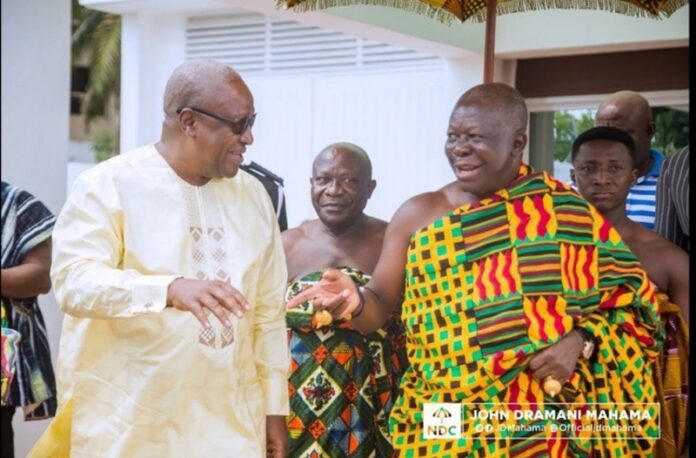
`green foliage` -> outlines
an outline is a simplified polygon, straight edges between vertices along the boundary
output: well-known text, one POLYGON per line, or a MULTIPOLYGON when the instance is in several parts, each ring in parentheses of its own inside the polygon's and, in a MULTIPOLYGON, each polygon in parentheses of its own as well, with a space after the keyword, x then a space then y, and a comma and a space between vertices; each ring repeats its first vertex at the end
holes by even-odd
POLYGON ((89 9, 81 6, 77 0, 72 0, 73 30, 71 41, 73 61, 86 53, 90 61, 89 72, 89 81, 84 102, 85 121, 88 126, 95 118, 103 115, 111 99, 114 98, 117 108, 119 103, 120 89, 121 30, 121 18, 117 15, 113 15, 89 9))
POLYGON ((101 162, 108 159, 116 154, 117 148, 116 135, 112 132, 108 130, 100 130, 93 135, 93 143, 91 148, 95 155, 96 162, 101 162))
POLYGON ((554 160, 565 161, 570 155, 572 144, 576 137, 581 133, 594 125, 594 112, 591 110, 587 110, 578 114, 571 111, 557 111, 554 115, 554 160))
MULTIPOLYGON (((663 152, 668 156, 675 153, 689 143, 689 113, 672 109, 668 107, 657 107, 652 109, 656 130, 652 143, 653 148, 663 152)), ((564 162, 568 157, 574 140, 580 133, 594 126, 594 110, 586 110, 580 113, 576 111, 557 111, 554 115, 554 134, 555 138, 554 151, 554 159, 564 162)))
POLYGON ((654 123, 655 121, 656 131, 652 141, 652 146, 656 149, 663 152, 668 156, 673 154, 685 146, 689 143, 689 113, 675 110, 667 107, 658 107, 652 109, 654 123))

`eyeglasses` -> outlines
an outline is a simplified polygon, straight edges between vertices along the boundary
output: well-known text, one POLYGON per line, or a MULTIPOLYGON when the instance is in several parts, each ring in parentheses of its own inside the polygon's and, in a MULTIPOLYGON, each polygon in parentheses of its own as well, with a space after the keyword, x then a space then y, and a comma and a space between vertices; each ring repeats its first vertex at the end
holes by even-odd
POLYGON ((235 135, 241 135, 253 126, 257 113, 238 119, 229 119, 205 110, 194 107, 183 107, 176 110, 177 115, 183 110, 187 108, 193 111, 215 119, 229 126, 232 131, 235 135))

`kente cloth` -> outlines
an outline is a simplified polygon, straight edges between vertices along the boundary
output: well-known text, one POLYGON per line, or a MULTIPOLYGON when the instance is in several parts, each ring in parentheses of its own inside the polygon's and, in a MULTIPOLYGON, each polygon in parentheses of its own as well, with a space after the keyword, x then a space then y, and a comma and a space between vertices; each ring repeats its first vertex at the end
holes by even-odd
POLYGON ((655 362, 654 376, 662 415, 660 424, 661 436, 657 442, 654 450, 656 458, 667 458, 678 457, 682 454, 688 431, 687 425, 688 403, 688 371, 689 337, 688 325, 683 317, 679 306, 671 302, 665 293, 657 293, 661 323, 665 329, 665 338, 662 352, 655 362))
POLYGON ((389 422, 394 446, 402 457, 436 456, 442 458, 491 456, 512 457, 618 456, 648 456, 658 432, 656 403, 656 391, 652 379, 652 363, 662 345, 654 289, 638 261, 610 224, 589 204, 565 184, 522 163, 514 183, 484 199, 461 206, 413 233, 408 250, 402 316, 406 330, 409 366, 402 379, 402 393, 393 407, 389 422), (532 376, 528 366, 531 358, 572 331, 576 325, 591 333, 597 345, 591 360, 580 359, 561 393, 555 399, 544 393, 539 381, 532 376), (459 403, 461 407, 461 436, 450 439, 427 439, 423 429, 425 403, 459 403), (622 415, 617 403, 627 403, 646 415, 637 426, 632 419, 618 427, 642 428, 644 440, 626 440, 627 433, 615 430, 614 419, 601 418, 613 410, 622 415), (512 432, 506 420, 476 416, 481 408, 504 410, 516 420, 512 432), (568 403, 567 413, 553 417, 561 408, 553 403, 568 403), (516 419, 517 412, 531 417, 516 419), (596 419, 585 412, 592 409, 596 419))
POLYGON ((193 186, 179 177, 151 144, 115 157, 82 173, 75 182, 54 229, 52 276, 55 295, 64 316, 57 368, 59 407, 56 417, 29 456, 114 457, 264 457, 266 415, 288 415, 289 356, 286 339, 284 291, 288 275, 277 222, 268 194, 257 179, 240 170, 233 178, 212 179, 203 186, 193 186), (205 330, 193 314, 166 306, 168 285, 176 278, 225 281, 238 290, 252 306, 241 319, 230 315, 231 327, 225 327, 212 314, 207 317, 213 329, 205 330))
MULTIPOLYGON (((54 416, 56 411, 56 385, 45 324, 36 296, 23 299, 8 298, 3 296, 1 300, 8 321, 7 327, 17 332, 20 337, 17 350, 13 381, 9 385, 9 399, 2 398, 2 405, 18 406, 23 408, 25 420, 37 420, 54 416)), ((2 269, 10 268, 21 264, 25 256, 40 244, 50 238, 55 221, 55 217, 43 203, 29 193, 2 181, 2 269)))
MULTIPOLYGON (((288 417, 289 441, 289 457, 390 457, 393 452, 388 433, 388 416, 398 393, 399 380, 407 364, 403 326, 396 311, 382 328, 365 336, 352 328, 349 322, 339 320, 318 328, 311 301, 287 312, 288 337, 291 357, 291 374, 289 379, 290 413, 288 417)), ((290 282, 285 296, 288 300, 307 287, 319 281, 323 271, 317 271, 290 282)), ((366 284, 370 276, 348 266, 339 269, 349 275, 359 284, 366 284)))

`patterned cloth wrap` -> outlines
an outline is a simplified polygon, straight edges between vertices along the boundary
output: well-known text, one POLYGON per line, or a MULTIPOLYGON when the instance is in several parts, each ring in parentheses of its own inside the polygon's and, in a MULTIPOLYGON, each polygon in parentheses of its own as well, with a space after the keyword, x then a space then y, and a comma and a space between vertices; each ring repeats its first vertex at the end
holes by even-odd
POLYGON ((661 436, 655 447, 655 457, 664 458, 675 457, 681 455, 687 437, 688 389, 688 373, 689 333, 688 324, 683 317, 679 306, 671 302, 665 293, 657 293, 661 321, 666 333, 662 352, 655 362, 654 376, 662 415, 660 424, 661 436))
MULTIPOLYGON (((545 173, 533 173, 530 167, 523 163, 513 184, 487 198, 461 207, 413 233, 407 255, 405 298, 401 312, 407 334, 407 352, 410 364, 402 379, 402 396, 397 400, 390 417, 391 440, 401 457, 481 457, 649 456, 654 439, 626 439, 626 432, 576 433, 590 428, 603 429, 613 420, 592 419, 582 414, 579 419, 515 419, 516 427, 527 426, 526 434, 501 432, 503 420, 476 418, 473 410, 506 408, 512 414, 525 409, 545 414, 549 409, 589 409, 593 403, 631 403, 640 404, 657 402, 651 363, 660 350, 661 338, 653 287, 633 254, 606 220, 572 189, 545 173), (574 326, 581 326, 595 337, 596 347, 591 360, 579 359, 575 370, 557 398, 549 397, 527 368, 532 357, 570 333, 574 326), (422 424, 424 403, 462 403, 462 438, 434 440, 425 438, 422 424), (485 423, 492 425, 489 431, 479 429, 485 423), (569 434, 578 436, 567 441, 569 434)), ((643 436, 658 437, 657 405, 644 406, 650 419, 642 418, 643 436)))
POLYGON ((17 351, 17 346, 21 338, 20 334, 15 330, 9 327, 7 316, 8 316, 5 307, 4 302, 1 303, 1 337, 2 343, 1 366, 1 392, 0 396, 2 400, 2 405, 6 405, 9 398, 9 388, 15 373, 15 366, 17 351))
MULTIPOLYGON (((318 329, 311 300, 287 312, 288 337, 292 361, 289 382, 291 412, 288 421, 289 435, 289 457, 385 457, 393 455, 388 433, 388 416, 398 392, 399 380, 407 364, 403 327, 396 311, 383 328, 366 336, 352 329, 350 323, 338 320, 318 329)), ((304 289, 320 280, 323 271, 317 271, 289 283, 286 295, 287 301, 304 289)), ((351 267, 339 267, 341 271, 349 275, 359 284, 366 284, 370 277, 351 267)))

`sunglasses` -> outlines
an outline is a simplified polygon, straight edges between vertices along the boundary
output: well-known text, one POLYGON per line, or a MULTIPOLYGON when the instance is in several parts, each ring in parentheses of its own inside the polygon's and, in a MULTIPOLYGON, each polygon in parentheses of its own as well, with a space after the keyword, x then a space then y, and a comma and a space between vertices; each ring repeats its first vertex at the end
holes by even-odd
POLYGON ((183 110, 187 108, 193 111, 212 118, 228 126, 235 135, 241 135, 254 125, 256 113, 239 119, 229 119, 205 110, 194 107, 183 107, 176 110, 177 115, 183 110))

